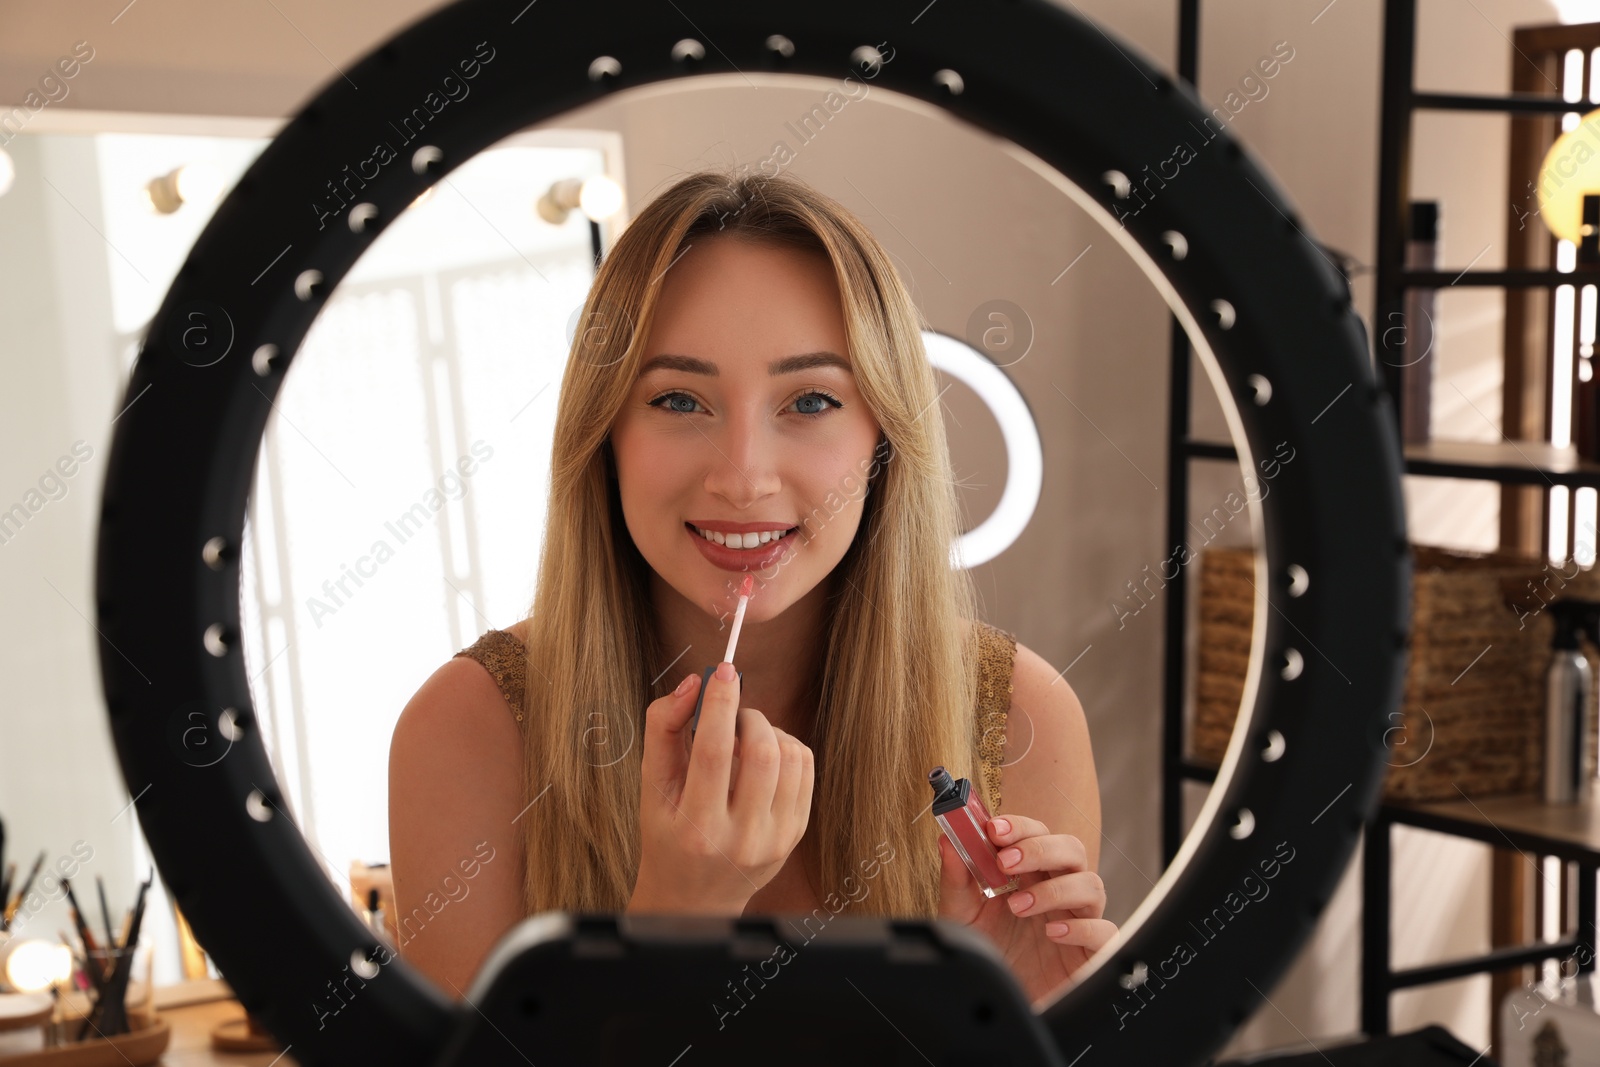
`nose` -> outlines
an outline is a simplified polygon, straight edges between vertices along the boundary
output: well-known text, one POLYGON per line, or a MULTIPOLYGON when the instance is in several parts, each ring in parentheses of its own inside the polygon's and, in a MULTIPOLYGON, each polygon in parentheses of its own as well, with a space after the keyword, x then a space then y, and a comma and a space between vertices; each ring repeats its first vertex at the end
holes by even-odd
POLYGON ((759 423, 748 417, 733 415, 721 423, 719 428, 706 431, 710 455, 704 485, 707 492, 725 499, 736 509, 745 509, 775 494, 782 484, 777 470, 775 442, 759 423))

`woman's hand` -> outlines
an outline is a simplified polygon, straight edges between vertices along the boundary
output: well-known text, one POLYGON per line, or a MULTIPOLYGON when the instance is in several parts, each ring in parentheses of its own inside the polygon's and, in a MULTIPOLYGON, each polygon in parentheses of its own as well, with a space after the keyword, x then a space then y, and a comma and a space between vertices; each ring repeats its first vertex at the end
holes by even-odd
POLYGON ((1106 900, 1103 883, 1097 873, 1086 869, 1086 850, 1077 836, 1051 833, 1042 822, 1023 816, 1008 814, 992 818, 986 830, 998 850, 1002 871, 1019 875, 1019 889, 991 898, 985 896, 948 839, 941 833, 939 840, 942 861, 939 917, 973 926, 994 942, 1035 1008, 1116 934, 1117 926, 1102 917, 1106 900))
POLYGON ((731 665, 724 663, 709 682, 691 749, 688 740, 699 675, 690 675, 677 691, 653 702, 647 709, 640 800, 641 858, 629 911, 650 911, 738 917, 753 896, 778 873, 808 826, 814 779, 813 754, 799 739, 771 725, 758 709, 738 707, 739 681, 731 665))

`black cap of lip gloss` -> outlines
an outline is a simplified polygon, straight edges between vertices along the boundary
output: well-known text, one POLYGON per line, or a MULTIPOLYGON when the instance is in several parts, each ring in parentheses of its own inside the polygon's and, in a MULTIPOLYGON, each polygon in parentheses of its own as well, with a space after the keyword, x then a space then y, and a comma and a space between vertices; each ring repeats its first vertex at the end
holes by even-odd
MULTIPOLYGON (((703 669, 701 676, 701 683, 697 697, 694 714, 691 723, 691 740, 694 735, 700 715, 702 702, 710 680, 721 663, 703 669)), ((737 670, 737 676, 742 690, 743 672, 737 670)))
POLYGON ((966 805, 971 793, 971 784, 969 778, 953 779, 944 766, 937 766, 928 775, 929 783, 935 794, 932 809, 933 814, 939 815, 966 805))

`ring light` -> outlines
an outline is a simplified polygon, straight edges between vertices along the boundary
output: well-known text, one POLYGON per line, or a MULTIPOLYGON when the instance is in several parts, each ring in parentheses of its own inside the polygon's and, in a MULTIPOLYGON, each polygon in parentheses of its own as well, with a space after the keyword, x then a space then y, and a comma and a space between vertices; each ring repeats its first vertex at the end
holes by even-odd
POLYGON ((952 566, 972 568, 988 562, 1009 548, 1030 522, 1040 498, 1043 478, 1042 448, 1036 423, 1016 385, 998 366, 960 340, 934 331, 924 331, 922 336, 930 364, 961 381, 976 394, 996 420, 1005 446, 1007 461, 1006 483, 992 513, 970 531, 960 535, 951 552, 952 566))
POLYGON ((938 4, 919 13, 877 0, 752 4, 739 0, 650 5, 468 0, 426 16, 329 82, 276 137, 230 193, 199 238, 146 333, 110 448, 97 549, 98 656, 119 760, 154 857, 193 929, 243 1002, 306 1064, 731 1062, 842 1063, 1001 1062, 1073 1065, 1198 1062, 1221 1045, 1288 965, 1334 887, 1382 783, 1386 714, 1398 707, 1409 613, 1409 566, 1392 411, 1373 375, 1346 286, 1306 237, 1271 180, 1183 87, 1092 25, 1043 0, 938 4), (255 719, 240 643, 239 549, 258 445, 289 364, 327 296, 385 225, 450 170, 509 134, 620 90, 708 73, 782 72, 834 79, 855 68, 880 86, 1005 139, 1106 224, 1163 291, 1217 387, 1243 464, 1252 471, 1293 449, 1293 465, 1251 512, 1258 538, 1256 622, 1241 714, 1217 781, 1177 859, 1119 935, 1036 1017, 982 935, 951 923, 836 918, 850 934, 802 951, 739 1016, 719 1028, 705 1006, 751 976, 780 932, 777 923, 541 914, 509 933, 459 1004, 382 950, 330 883, 283 807, 255 719), (173 747, 171 723, 197 710, 233 743, 225 759, 197 767, 173 747), (1174 178, 1150 169, 1182 142, 1195 149, 1174 178))

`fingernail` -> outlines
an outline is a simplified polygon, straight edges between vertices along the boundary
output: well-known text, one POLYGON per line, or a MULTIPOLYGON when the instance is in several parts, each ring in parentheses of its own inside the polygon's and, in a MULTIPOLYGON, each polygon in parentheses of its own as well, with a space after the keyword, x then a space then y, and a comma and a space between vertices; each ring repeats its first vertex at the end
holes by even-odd
POLYGON ((1001 818, 997 818, 992 820, 993 832, 1000 837, 1011 832, 1011 825, 1008 820, 1001 818))
POLYGON ((1011 895, 1009 902, 1014 913, 1020 913, 1026 910, 1032 906, 1034 902, 1034 898, 1032 894, 1027 892, 1019 892, 1011 895))
POLYGON ((675 696, 681 696, 687 693, 692 686, 696 676, 693 674, 688 675, 679 683, 674 692, 675 696))
POLYGON ((722 681, 729 682, 735 681, 737 676, 736 672, 732 664, 726 661, 722 661, 718 666, 715 676, 722 681))
POLYGON ((1057 937, 1066 935, 1069 931, 1069 923, 1058 921, 1053 921, 1045 924, 1045 932, 1047 936, 1057 937))
POLYGON ((1006 849, 999 854, 999 860, 1002 866, 1006 867, 1010 867, 1016 864, 1020 860, 1021 856, 1020 849, 1012 847, 1006 849))

